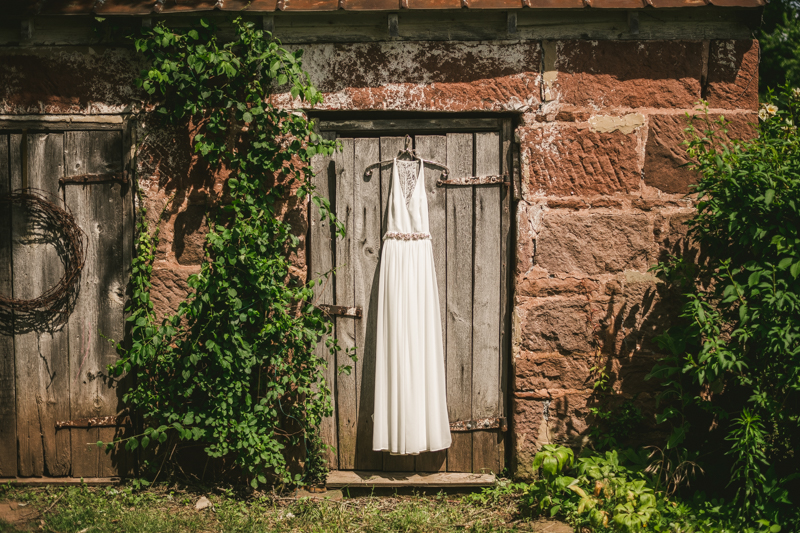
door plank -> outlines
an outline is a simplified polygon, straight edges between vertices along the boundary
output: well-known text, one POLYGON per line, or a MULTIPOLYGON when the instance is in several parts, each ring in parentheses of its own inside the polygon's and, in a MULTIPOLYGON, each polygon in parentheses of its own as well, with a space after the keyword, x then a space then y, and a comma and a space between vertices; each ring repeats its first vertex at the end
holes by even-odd
MULTIPOLYGON (((98 183, 94 184, 68 184, 64 186, 65 201, 87 236, 85 251, 86 262, 82 273, 80 295, 69 321, 70 401, 70 419, 116 415, 120 401, 117 394, 116 381, 108 375, 107 367, 118 359, 114 346, 106 339, 122 340, 124 336, 124 287, 122 258, 123 210, 122 184, 117 183, 98 183)), ((66 176, 91 173, 103 174, 122 171, 122 132, 81 131, 64 133, 65 172, 66 176)), ((72 477, 100 477, 104 475, 117 475, 115 458, 94 444, 99 440, 109 441, 114 437, 114 428, 103 428, 103 437, 99 428, 70 429, 72 449, 72 477)))
MULTIPOLYGON (((500 346, 501 270, 502 255, 501 248, 501 234, 500 187, 496 186, 475 187, 474 205, 475 221, 474 237, 476 254, 474 260, 472 403, 472 415, 474 419, 498 416, 502 401, 500 397, 500 346)), ((500 173, 500 139, 499 132, 475 133, 475 176, 496 175, 500 173)), ((498 452, 498 431, 478 431, 473 434, 473 472, 498 473, 500 468, 498 452)))
MULTIPOLYGON (((442 169, 428 164, 425 168, 425 189, 427 194, 429 223, 437 281, 443 342, 446 347, 446 336, 447 274, 446 260, 447 256, 446 240, 447 230, 446 189, 437 187, 435 182, 441 177, 442 169)), ((447 161, 447 137, 443 135, 420 136, 415 137, 415 147, 419 155, 425 159, 443 163, 447 161)), ((428 472, 445 471, 447 467, 447 450, 423 453, 418 456, 416 462, 416 470, 428 472)), ((445 352, 445 370, 447 368, 445 352)))
MULTIPOLYGON (((17 477, 16 397, 14 353, 13 316, 0 316, 0 477, 17 477)), ((0 294, 8 297, 12 296, 13 279, 12 274, 11 233, 11 210, 0 210, 0 294)), ((9 170, 9 135, 1 135, 0 140, 0 196, 11 192, 9 170)))
MULTIPOLYGON (((315 286, 316 305, 327 304, 334 304, 334 280, 332 274, 323 279, 333 268, 335 230, 327 219, 322 219, 320 208, 312 201, 310 207, 310 279, 322 282, 315 286)), ((324 372, 325 382, 330 391, 333 410, 332 416, 323 418, 320 427, 320 435, 323 442, 333 448, 324 450, 324 456, 330 469, 338 469, 338 443, 336 427, 336 365, 335 354, 332 355, 325 345, 325 339, 321 339, 315 348, 315 355, 325 361, 327 366, 324 372)), ((311 182, 316 188, 316 195, 331 201, 331 208, 335 208, 335 198, 331 196, 335 191, 335 173, 333 156, 316 155, 312 160, 312 167, 316 173, 311 182)), ((334 139, 334 134, 327 132, 321 135, 326 139, 334 139)))
POLYGON ((367 169, 380 161, 380 142, 378 138, 354 139, 354 172, 353 179, 354 193, 353 242, 354 305, 363 307, 363 318, 354 321, 356 342, 360 355, 356 364, 356 375, 358 394, 358 416, 356 446, 356 468, 360 470, 373 470, 382 468, 382 454, 372 450, 375 382, 375 365, 379 277, 378 262, 382 236, 381 232, 380 199, 380 178, 377 172, 366 173, 367 169))
MULTIPOLYGON (((501 295, 500 308, 500 349, 501 353, 499 362, 500 390, 500 416, 508 418, 508 398, 509 394, 508 385, 511 351, 511 323, 512 309, 511 305, 513 260, 515 248, 512 229, 514 222, 512 211, 513 185, 500 188, 501 202, 501 295)), ((513 160, 514 156, 513 143, 513 127, 511 119, 504 119, 502 123, 501 136, 501 172, 507 175, 509 182, 513 181, 514 169, 513 160)), ((497 451, 499 462, 499 472, 506 468, 506 432, 499 432, 497 451)))
MULTIPOLYGON (((22 477, 67 476, 70 470, 70 436, 68 431, 56 431, 55 422, 69 418, 69 380, 68 337, 65 325, 35 325, 22 325, 17 319, 15 327, 30 330, 15 336, 17 400, 18 470, 22 477)), ((52 232, 48 229, 43 231, 34 226, 25 209, 15 208, 12 213, 14 296, 18 298, 34 298, 58 282, 64 271, 56 249, 52 244, 52 232)), ((13 189, 28 187, 40 189, 55 199, 59 197, 58 179, 63 176, 63 134, 43 134, 12 135, 12 162, 11 183, 13 189)))
MULTIPOLYGON (((471 187, 454 187, 447 190, 446 213, 447 248, 446 299, 447 303, 446 320, 446 366, 449 420, 454 421, 472 419, 472 320, 473 192, 471 187)), ((454 179, 472 175, 473 134, 447 134, 447 164, 454 179)), ((453 472, 472 472, 472 433, 453 433, 452 444, 447 453, 447 470, 453 472)))
MULTIPOLYGON (((388 196, 390 191, 392 180, 393 165, 391 163, 382 165, 380 169, 381 185, 380 195, 381 201, 380 207, 381 211, 381 235, 386 231, 388 207, 388 196)), ((392 455, 388 452, 383 452, 383 471, 392 472, 402 472, 413 471, 415 468, 415 456, 408 456, 392 455)), ((404 146, 404 137, 382 137, 380 140, 380 160, 394 159, 404 146)))
MULTIPOLYGON (((346 233, 345 237, 337 237, 335 263, 336 267, 335 294, 337 305, 352 306, 354 301, 353 255, 354 179, 354 144, 352 139, 342 139, 343 151, 335 153, 336 185, 335 195, 336 217, 345 225, 346 233)), ((356 368, 351 359, 343 352, 338 352, 337 357, 337 369, 344 366, 352 367, 350 374, 338 374, 336 386, 337 402, 337 417, 339 452, 339 469, 350 470, 355 469, 356 457, 356 431, 358 418, 356 368)), ((349 350, 355 347, 355 324, 352 318, 336 317, 336 332, 338 343, 342 350, 349 350)))

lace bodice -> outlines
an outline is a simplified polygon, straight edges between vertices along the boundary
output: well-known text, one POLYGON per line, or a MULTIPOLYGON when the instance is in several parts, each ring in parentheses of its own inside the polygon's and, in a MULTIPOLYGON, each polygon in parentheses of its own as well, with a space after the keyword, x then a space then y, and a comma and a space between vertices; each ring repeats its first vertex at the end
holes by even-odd
POLYGON ((400 186, 401 186, 406 205, 409 206, 412 195, 414 191, 418 175, 417 170, 418 162, 413 160, 412 161, 396 160, 397 167, 400 186))
POLYGON ((384 238, 413 241, 430 238, 429 231, 428 210, 427 199, 424 184, 424 164, 419 160, 403 161, 394 159, 392 175, 392 182, 389 197, 389 208, 386 231, 384 238))

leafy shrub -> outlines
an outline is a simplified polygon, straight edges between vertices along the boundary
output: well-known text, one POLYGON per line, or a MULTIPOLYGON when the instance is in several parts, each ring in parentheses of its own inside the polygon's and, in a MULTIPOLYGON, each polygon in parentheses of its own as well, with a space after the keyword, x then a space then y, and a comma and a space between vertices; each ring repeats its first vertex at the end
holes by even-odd
POLYGON ((656 267, 659 277, 683 291, 682 322, 655 340, 672 355, 656 365, 651 375, 666 387, 660 399, 668 403, 658 419, 674 426, 667 448, 686 448, 698 452, 705 468, 724 478, 742 516, 787 522, 798 518, 788 500, 800 462, 795 452, 800 446, 800 142, 796 126, 800 113, 800 90, 785 87, 779 95, 769 94, 768 101, 759 112, 758 137, 748 142, 723 142, 720 132, 727 125, 723 117, 714 123, 705 118, 705 130, 689 129, 688 152, 699 175, 697 213, 688 223, 690 236, 700 247, 704 260, 696 264, 676 256, 656 267))
POLYGON ((202 130, 192 138, 193 149, 213 168, 231 171, 225 185, 230 197, 212 213, 206 244, 207 259, 198 273, 189 277, 190 296, 157 326, 149 291, 155 245, 142 218, 136 256, 132 267, 133 298, 129 308, 132 343, 120 349, 122 356, 112 373, 132 375, 134 383, 123 398, 143 420, 144 432, 124 440, 128 451, 160 442, 170 458, 179 442, 201 444, 209 457, 231 457, 254 487, 267 482, 270 475, 284 483, 314 482, 325 478, 323 447, 318 431, 322 418, 331 414, 330 390, 323 377, 325 362, 313 350, 331 330, 331 322, 313 303, 313 286, 291 277, 289 255, 300 242, 280 216, 281 202, 293 189, 301 200, 309 195, 335 223, 326 200, 313 195, 309 163, 314 154, 332 154, 336 143, 317 137, 305 115, 275 106, 269 96, 275 86, 286 85, 292 97, 313 105, 322 100, 302 68, 302 50, 289 52, 265 33, 239 18, 233 21, 235 33, 226 43, 218 42, 216 28, 203 19, 198 27, 171 31, 162 21, 135 41, 136 49, 150 63, 137 82, 153 98, 154 110, 170 124, 199 124, 202 130), (290 470, 286 452, 305 446, 305 475, 290 470))

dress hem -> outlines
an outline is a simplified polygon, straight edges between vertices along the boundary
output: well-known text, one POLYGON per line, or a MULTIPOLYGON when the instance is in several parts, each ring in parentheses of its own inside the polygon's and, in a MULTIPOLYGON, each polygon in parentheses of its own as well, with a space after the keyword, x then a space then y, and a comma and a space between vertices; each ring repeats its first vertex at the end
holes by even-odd
POLYGON ((388 449, 383 448, 381 449, 373 449, 373 451, 378 452, 387 452, 393 456, 411 456, 418 455, 421 453, 441 451, 447 449, 451 446, 449 445, 441 448, 421 450, 419 452, 405 453, 396 453, 392 452, 388 449))

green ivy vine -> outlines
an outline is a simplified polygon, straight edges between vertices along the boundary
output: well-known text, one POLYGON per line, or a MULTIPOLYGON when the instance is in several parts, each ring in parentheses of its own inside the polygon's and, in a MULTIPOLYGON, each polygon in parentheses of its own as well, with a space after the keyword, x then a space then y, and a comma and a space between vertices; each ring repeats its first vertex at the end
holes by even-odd
POLYGON ((130 344, 118 346, 122 357, 112 370, 115 375, 129 374, 133 383, 123 399, 143 421, 143 431, 124 440, 127 451, 159 444, 168 451, 181 442, 201 443, 208 456, 232 458, 254 487, 272 481, 296 484, 320 482, 327 473, 319 430, 321 420, 332 413, 330 390, 324 378, 325 360, 315 354, 315 345, 324 341, 331 352, 339 349, 331 337, 331 320, 313 304, 313 280, 306 283, 290 276, 290 254, 300 242, 279 215, 281 203, 290 193, 313 201, 342 234, 343 228, 331 214, 329 202, 312 193, 310 161, 315 154, 331 155, 337 146, 315 134, 306 116, 274 105, 269 97, 274 87, 287 86, 292 97, 313 106, 322 100, 302 68, 302 51, 291 52, 251 23, 233 20, 236 37, 221 44, 215 26, 202 19, 199 27, 177 31, 160 22, 135 40, 136 50, 150 62, 136 82, 155 101, 155 111, 171 124, 200 124, 201 132, 192 139, 193 148, 214 168, 229 170, 225 200, 209 214, 205 261, 199 273, 189 277, 190 296, 158 325, 150 298, 150 280, 157 236, 149 233, 144 215, 138 223, 137 254, 132 266, 132 302, 128 309, 131 326, 130 344), (305 446, 304 474, 291 471, 287 454, 305 446))

